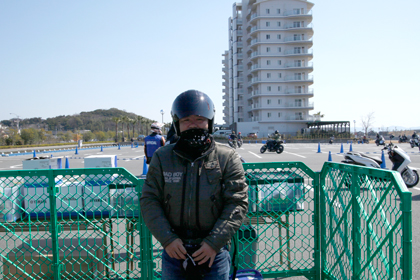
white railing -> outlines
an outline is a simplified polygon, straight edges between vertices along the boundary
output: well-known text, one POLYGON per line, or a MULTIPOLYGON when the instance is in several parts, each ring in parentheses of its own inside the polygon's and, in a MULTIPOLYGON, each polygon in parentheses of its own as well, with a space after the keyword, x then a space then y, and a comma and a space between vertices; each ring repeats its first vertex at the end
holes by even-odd
POLYGON ((283 66, 286 68, 300 68, 309 67, 313 67, 313 63, 311 62, 307 62, 305 63, 288 63, 283 66))
POLYGON ((287 55, 292 55, 307 54, 312 54, 312 49, 308 51, 309 50, 301 50, 303 49, 296 50, 292 49, 290 50, 286 50, 285 53, 287 55))

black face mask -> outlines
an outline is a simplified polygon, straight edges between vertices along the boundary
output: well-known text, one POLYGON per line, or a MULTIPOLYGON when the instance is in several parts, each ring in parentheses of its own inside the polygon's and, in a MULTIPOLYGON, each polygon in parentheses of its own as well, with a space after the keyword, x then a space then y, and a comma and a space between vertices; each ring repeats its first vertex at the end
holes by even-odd
POLYGON ((210 137, 208 130, 195 128, 194 129, 190 129, 182 132, 180 137, 183 141, 187 143, 187 145, 193 148, 202 148, 206 146, 211 142, 210 137))

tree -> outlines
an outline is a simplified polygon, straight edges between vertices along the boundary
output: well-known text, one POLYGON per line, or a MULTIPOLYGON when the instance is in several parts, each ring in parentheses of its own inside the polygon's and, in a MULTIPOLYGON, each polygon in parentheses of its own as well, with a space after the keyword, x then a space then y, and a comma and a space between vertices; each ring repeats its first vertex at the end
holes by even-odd
POLYGON ((127 116, 123 116, 122 118, 121 116, 122 128, 122 139, 123 143, 125 141, 124 128, 124 124, 127 123, 128 118, 127 116))
POLYGON ((38 139, 38 135, 37 131, 33 128, 30 128, 26 129, 22 129, 21 132, 21 137, 24 142, 25 145, 32 144, 34 144, 38 139))
POLYGON ((370 130, 373 125, 374 121, 374 112, 371 112, 366 115, 367 116, 362 116, 361 119, 362 125, 365 132, 365 135, 368 135, 369 128, 370 130))
POLYGON ((318 113, 313 114, 313 116, 314 116, 316 121, 320 121, 320 119, 324 117, 324 114, 321 114, 320 110, 318 113))
POLYGON ((139 126, 138 134, 140 135, 141 133, 141 129, 142 123, 144 118, 141 116, 137 116, 137 119, 139 126))
POLYGON ((135 124, 137 123, 137 119, 131 119, 130 122, 132 125, 132 130, 133 134, 132 132, 132 138, 136 138, 135 135, 134 128, 135 130, 135 124))
POLYGON ((92 132, 88 131, 84 133, 83 136, 83 140, 84 142, 88 142, 92 140, 92 138, 93 140, 95 136, 92 132))
POLYGON ((112 117, 112 121, 115 122, 115 130, 116 128, 115 133, 116 133, 115 136, 115 142, 118 142, 118 123, 121 122, 121 118, 119 117, 112 117))

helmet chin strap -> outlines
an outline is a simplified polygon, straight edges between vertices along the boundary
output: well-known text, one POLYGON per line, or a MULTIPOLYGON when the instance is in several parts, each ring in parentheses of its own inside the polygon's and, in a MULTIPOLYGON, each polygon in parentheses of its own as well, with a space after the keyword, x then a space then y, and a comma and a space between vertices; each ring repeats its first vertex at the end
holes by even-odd
POLYGON ((190 147, 197 148, 203 147, 209 143, 210 143, 210 135, 208 131, 208 130, 196 128, 192 129, 189 129, 180 133, 182 134, 180 135, 181 139, 185 141, 190 147))

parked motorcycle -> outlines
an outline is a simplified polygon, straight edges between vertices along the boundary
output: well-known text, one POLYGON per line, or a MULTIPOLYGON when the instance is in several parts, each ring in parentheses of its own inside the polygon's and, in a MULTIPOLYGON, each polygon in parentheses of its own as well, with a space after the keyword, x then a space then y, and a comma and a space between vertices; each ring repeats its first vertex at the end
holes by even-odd
POLYGON ((413 140, 413 138, 409 140, 409 145, 410 143, 411 148, 418 147, 419 147, 419 140, 418 138, 414 138, 413 140))
MULTIPOLYGON (((400 173, 403 180, 408 188, 413 187, 418 184, 419 180, 418 171, 408 166, 411 160, 408 154, 403 150, 397 146, 390 143, 383 148, 383 150, 388 150, 388 154, 389 158, 393 164, 392 170, 397 171, 400 173)), ((377 168, 381 168, 382 160, 378 157, 372 156, 357 152, 347 152, 345 155, 345 159, 341 162, 347 164, 363 166, 377 168)))
POLYGON ((375 141, 375 143, 378 147, 380 145, 384 145, 385 147, 385 138, 382 136, 381 135, 379 139, 378 137, 375 141))
POLYGON ((265 144, 260 148, 260 153, 263 153, 267 151, 267 150, 270 152, 277 152, 278 154, 282 153, 284 149, 283 142, 284 141, 267 140, 265 144))

